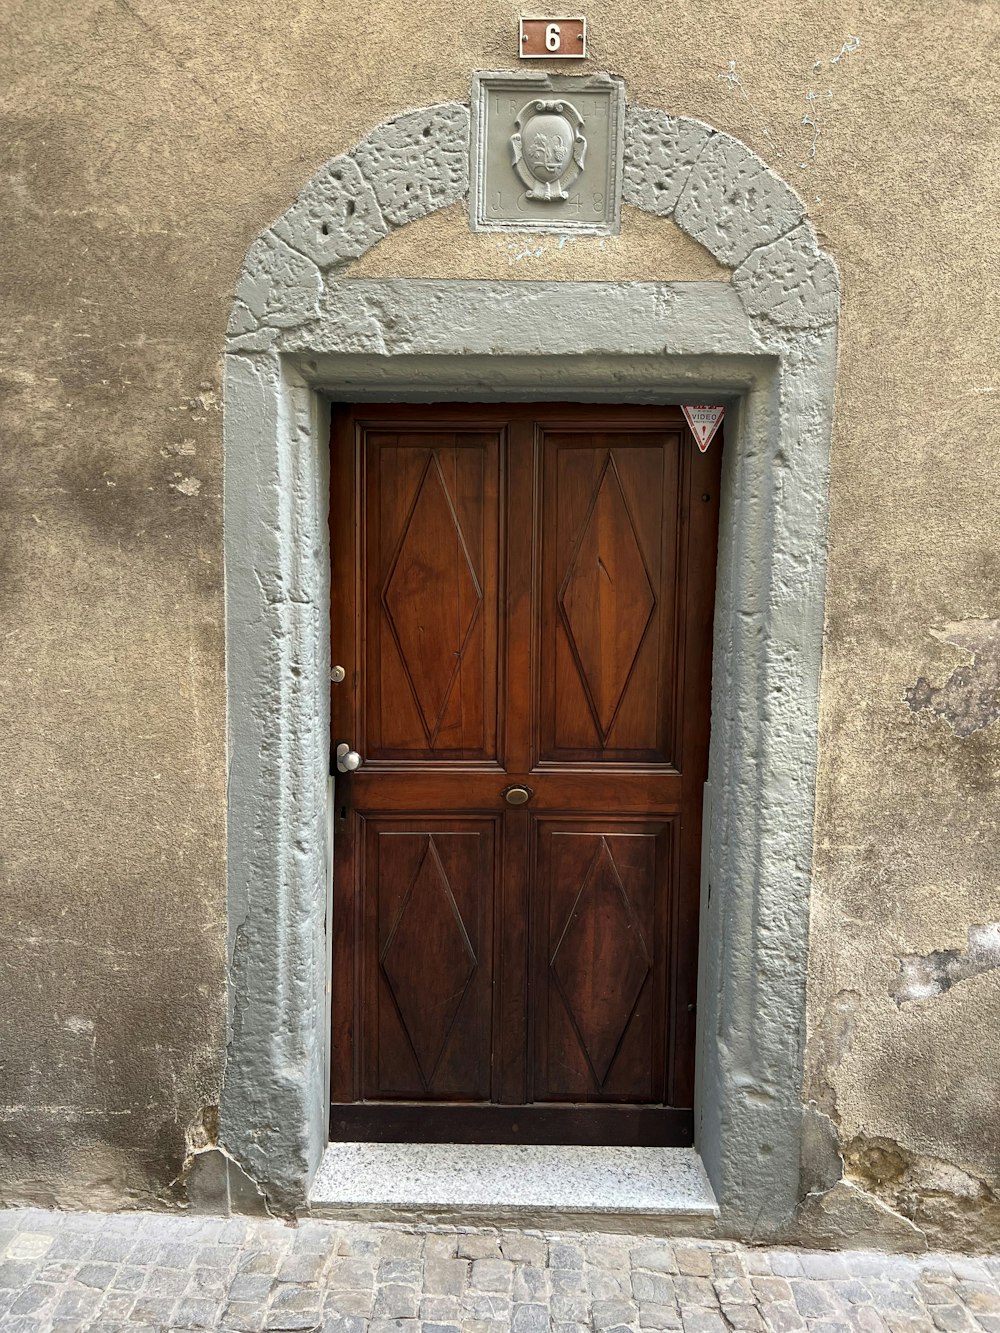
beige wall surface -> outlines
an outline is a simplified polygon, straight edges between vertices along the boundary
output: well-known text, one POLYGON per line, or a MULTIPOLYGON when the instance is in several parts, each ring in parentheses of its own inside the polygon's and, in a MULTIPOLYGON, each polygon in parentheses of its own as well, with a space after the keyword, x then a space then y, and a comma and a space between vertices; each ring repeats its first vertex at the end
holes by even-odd
MULTIPOLYGON (((487 3, 241 4, 84 0, 74 5, 40 2, 5 8, 0 271, 0 469, 0 914, 0 1198, 105 1206, 167 1199, 189 1151, 211 1137, 225 1048, 225 761, 222 583, 220 351, 233 286, 247 247, 323 162, 398 110, 468 96, 472 70, 513 66, 517 8, 487 3)), ((996 789, 1000 755, 1000 459, 996 245, 1000 168, 996 69, 1000 60, 1000 9, 992 3, 703 3, 588 0, 593 68, 623 74, 629 99, 702 119, 743 139, 800 192, 843 280, 810 969, 808 1234, 841 1239, 850 1226, 906 1244, 1000 1240, 1000 1071, 1000 878, 996 789)), ((472 234, 455 206, 392 234, 345 276, 728 280, 726 271, 671 225, 625 210, 621 236, 573 240, 472 234)))

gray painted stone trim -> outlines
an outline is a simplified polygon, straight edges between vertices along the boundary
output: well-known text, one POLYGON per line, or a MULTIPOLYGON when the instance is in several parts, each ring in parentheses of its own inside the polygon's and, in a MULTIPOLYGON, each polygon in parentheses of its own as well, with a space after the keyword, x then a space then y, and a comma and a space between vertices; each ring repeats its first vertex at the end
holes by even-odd
POLYGON ((468 120, 464 107, 446 104, 396 117, 325 168, 279 221, 253 244, 237 286, 226 356, 224 441, 229 719, 229 873, 231 1032, 220 1128, 222 1144, 282 1209, 303 1205, 326 1140, 327 836, 329 605, 327 396, 356 400, 572 397, 581 400, 671 402, 711 397, 729 404, 722 505, 699 1024, 698 1145, 720 1203, 720 1228, 732 1235, 786 1236, 799 1195, 800 1097, 824 568, 828 455, 835 375, 837 279, 794 194, 737 140, 662 112, 633 109, 626 132, 627 198, 661 216, 670 215, 735 269, 733 283, 505 283, 338 280, 352 254, 402 221, 455 201, 466 187, 468 120))
POLYGON ((400 116, 378 127, 351 151, 365 176, 372 184, 384 217, 392 226, 398 226, 456 202, 468 193, 470 120, 468 106, 455 103, 445 103, 400 116))
POLYGON ((673 213, 674 219, 681 228, 709 250, 719 262, 732 268, 738 267, 756 247, 773 241, 792 230, 804 218, 805 208, 800 198, 740 141, 728 135, 716 133, 710 137, 693 165, 673 213))
POLYGON ((327 163, 299 195, 295 202, 274 225, 273 232, 295 250, 299 251, 322 270, 346 263, 359 257, 388 233, 389 227, 383 216, 374 188, 351 156, 340 156, 327 163))
POLYGON ((230 335, 247 334, 262 327, 294 327, 316 316, 323 285, 322 275, 316 264, 289 246, 271 230, 261 235, 250 249, 236 289, 236 296, 229 324, 230 335))
POLYGON ((751 318, 762 317, 778 326, 793 329, 819 329, 835 323, 839 309, 839 285, 836 267, 831 257, 820 250, 812 226, 803 222, 791 232, 771 243, 752 250, 746 260, 733 272, 733 282, 751 318))
POLYGON ((626 114, 626 151, 624 174, 624 201, 644 211, 667 217, 673 213, 693 167, 714 132, 710 127, 694 120, 674 117, 663 111, 630 104, 626 114))

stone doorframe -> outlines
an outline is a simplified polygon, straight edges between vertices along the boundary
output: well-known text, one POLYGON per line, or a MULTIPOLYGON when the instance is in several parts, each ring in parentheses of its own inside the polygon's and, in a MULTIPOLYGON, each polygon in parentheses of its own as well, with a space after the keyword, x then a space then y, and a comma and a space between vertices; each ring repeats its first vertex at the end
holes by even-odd
POLYGON ((451 103, 402 114, 326 165, 246 255, 230 323, 225 372, 225 542, 228 694, 230 1030, 219 1143, 282 1211, 302 1207, 327 1141, 328 867, 329 666, 328 402, 563 399, 614 402, 718 401, 727 403, 700 950, 696 1141, 720 1203, 720 1230, 732 1236, 776 1237, 786 1233, 800 1195, 801 1090, 830 436, 835 378, 838 285, 835 264, 819 247, 800 198, 741 142, 701 123, 630 105, 626 118, 625 202, 675 222, 733 271, 731 284, 344 280, 346 266, 392 229, 467 196, 469 108, 451 103))

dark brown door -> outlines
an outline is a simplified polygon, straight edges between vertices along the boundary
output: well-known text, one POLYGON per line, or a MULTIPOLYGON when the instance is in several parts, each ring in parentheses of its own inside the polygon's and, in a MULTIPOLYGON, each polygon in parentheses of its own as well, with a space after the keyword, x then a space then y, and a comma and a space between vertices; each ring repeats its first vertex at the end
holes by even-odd
POLYGON ((361 769, 337 777, 334 906, 332 1133, 334 1138, 682 1144, 691 1142, 702 785, 706 776, 721 436, 701 455, 676 408, 455 405, 337 410, 332 435, 333 658, 347 673, 332 689, 333 737, 361 753, 361 769))

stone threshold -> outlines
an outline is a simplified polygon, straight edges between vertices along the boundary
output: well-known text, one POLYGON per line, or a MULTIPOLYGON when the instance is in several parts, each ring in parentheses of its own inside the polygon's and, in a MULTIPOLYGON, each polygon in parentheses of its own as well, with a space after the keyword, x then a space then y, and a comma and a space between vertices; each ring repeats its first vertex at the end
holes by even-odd
POLYGON ((698 1152, 691 1148, 369 1143, 330 1143, 308 1196, 311 1216, 376 1219, 436 1218, 475 1225, 505 1220, 551 1225, 609 1226, 643 1220, 691 1235, 709 1232, 718 1216, 718 1204, 698 1152))

